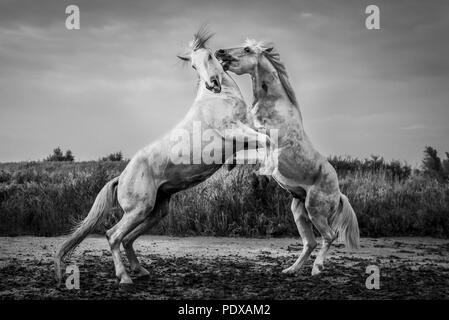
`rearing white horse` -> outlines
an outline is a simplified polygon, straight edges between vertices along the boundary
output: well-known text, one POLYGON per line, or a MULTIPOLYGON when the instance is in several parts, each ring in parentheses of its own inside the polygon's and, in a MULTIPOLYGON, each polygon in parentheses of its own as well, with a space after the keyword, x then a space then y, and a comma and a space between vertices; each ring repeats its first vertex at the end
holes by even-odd
POLYGON ((317 245, 312 228, 312 223, 322 236, 323 240, 321 249, 315 260, 312 271, 312 275, 319 274, 323 268, 325 256, 333 241, 339 236, 349 248, 359 248, 359 230, 356 216, 346 196, 341 193, 336 172, 326 158, 315 149, 305 131, 303 126, 301 113, 293 90, 290 84, 285 68, 273 46, 267 46, 262 43, 250 40, 240 47, 218 50, 215 54, 225 68, 239 75, 248 74, 252 77, 254 98, 253 105, 249 111, 252 115, 254 128, 278 129, 278 149, 274 154, 277 158, 277 168, 272 172, 272 176, 279 184, 293 195, 293 199, 291 207, 298 230, 303 242, 303 250, 294 264, 282 272, 287 273, 296 273, 309 257, 312 251, 317 245))
MULTIPOLYGON (((225 150, 241 151, 247 143, 247 149, 255 149, 269 138, 245 125, 247 108, 239 88, 230 76, 225 73, 221 65, 205 44, 212 36, 201 28, 190 44, 188 52, 179 58, 190 63, 199 76, 199 84, 195 101, 184 119, 167 135, 137 152, 120 176, 107 183, 99 193, 88 215, 78 228, 60 247, 55 258, 57 278, 61 281, 61 261, 70 252, 92 231, 103 216, 108 214, 116 199, 124 212, 120 221, 106 232, 114 263, 116 276, 122 284, 131 284, 132 280, 126 271, 120 256, 119 246, 122 242, 132 270, 140 276, 148 275, 148 271, 141 266, 133 249, 133 243, 140 235, 159 221, 166 215, 171 195, 204 181, 220 168, 225 161, 234 155, 225 150), (219 146, 212 150, 222 161, 209 162, 201 158, 197 164, 187 163, 174 163, 171 158, 173 149, 179 148, 180 142, 171 140, 173 131, 187 132, 189 137, 194 137, 194 125, 200 125, 203 130, 208 132, 208 141, 219 141, 219 146)), ((181 149, 187 150, 187 159, 192 159, 203 150, 206 144, 202 141, 184 141, 181 149)))

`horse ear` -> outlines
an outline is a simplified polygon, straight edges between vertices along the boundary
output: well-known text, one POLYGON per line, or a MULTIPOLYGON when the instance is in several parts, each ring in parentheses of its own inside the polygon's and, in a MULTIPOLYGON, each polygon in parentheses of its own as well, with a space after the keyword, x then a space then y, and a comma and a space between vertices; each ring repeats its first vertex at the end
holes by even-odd
POLYGON ((190 57, 186 56, 177 55, 177 57, 183 61, 187 61, 186 62, 190 61, 190 57))
POLYGON ((264 52, 270 53, 274 48, 275 47, 269 47, 265 49, 264 48, 264 52))

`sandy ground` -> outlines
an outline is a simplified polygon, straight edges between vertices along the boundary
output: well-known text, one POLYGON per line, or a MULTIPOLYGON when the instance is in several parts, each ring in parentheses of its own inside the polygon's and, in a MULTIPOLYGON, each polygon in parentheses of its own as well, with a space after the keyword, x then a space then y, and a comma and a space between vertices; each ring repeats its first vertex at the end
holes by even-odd
POLYGON ((125 290, 118 288, 114 275, 113 264, 105 238, 95 236, 87 239, 79 246, 67 263, 78 265, 80 272, 80 290, 70 290, 55 285, 52 256, 64 237, 45 238, 35 237, 24 237, 0 238, 0 299, 223 299, 449 299, 449 240, 426 238, 383 238, 377 239, 363 238, 361 242, 362 248, 357 252, 349 252, 341 245, 334 246, 330 253, 323 273, 314 277, 310 275, 313 259, 308 262, 296 277, 282 274, 281 270, 294 262, 301 248, 300 240, 291 238, 249 239, 245 238, 143 236, 137 241, 135 247, 143 266, 150 271, 150 277, 135 280, 135 285, 125 290), (380 268, 380 289, 367 290, 365 283, 367 277, 366 268, 374 264, 380 268))

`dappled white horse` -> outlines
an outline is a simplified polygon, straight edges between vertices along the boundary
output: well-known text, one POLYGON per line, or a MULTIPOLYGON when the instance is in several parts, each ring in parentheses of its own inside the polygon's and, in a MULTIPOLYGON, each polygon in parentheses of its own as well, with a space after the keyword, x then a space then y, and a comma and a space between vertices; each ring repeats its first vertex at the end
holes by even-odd
POLYGON ((336 172, 327 159, 316 150, 304 130, 301 113, 293 90, 290 84, 285 68, 274 48, 255 41, 247 41, 243 46, 234 48, 217 50, 215 54, 225 68, 239 75, 248 73, 252 78, 254 101, 249 111, 252 115, 254 128, 278 129, 277 149, 272 156, 277 157, 277 167, 271 174, 276 181, 293 195, 293 201, 291 207, 298 230, 303 241, 303 249, 299 257, 292 266, 284 270, 284 273, 296 273, 309 257, 312 251, 317 245, 311 225, 316 227, 322 237, 322 247, 315 260, 312 271, 313 275, 321 273, 326 253, 334 240, 338 237, 350 248, 359 248, 359 230, 356 216, 346 196, 341 193, 336 172))
POLYGON ((120 176, 107 183, 99 193, 88 215, 75 231, 60 247, 55 258, 57 277, 61 281, 61 261, 70 252, 92 231, 103 216, 109 214, 116 199, 124 212, 121 220, 106 233, 111 249, 116 275, 121 284, 131 284, 132 280, 127 273, 121 259, 119 247, 122 242, 132 270, 140 276, 148 275, 148 271, 141 266, 133 249, 133 243, 140 235, 159 221, 166 215, 171 195, 179 191, 193 186, 205 180, 220 168, 225 161, 243 148, 252 149, 265 144, 266 135, 257 132, 246 125, 246 105, 238 87, 231 77, 224 72, 222 67, 210 50, 206 48, 206 42, 212 37, 202 28, 190 44, 188 52, 179 58, 190 63, 199 76, 199 84, 195 101, 184 119, 168 134, 137 152, 120 176), (202 128, 199 137, 213 142, 207 144, 202 140, 195 139, 198 135, 198 128, 202 128))

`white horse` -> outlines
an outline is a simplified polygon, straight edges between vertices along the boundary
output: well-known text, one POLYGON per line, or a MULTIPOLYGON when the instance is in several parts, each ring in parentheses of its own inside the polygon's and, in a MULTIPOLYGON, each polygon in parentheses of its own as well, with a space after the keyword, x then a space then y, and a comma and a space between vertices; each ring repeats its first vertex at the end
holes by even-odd
POLYGON ((107 183, 99 193, 88 215, 71 236, 60 247, 55 258, 57 278, 61 282, 61 261, 70 252, 92 231, 103 216, 109 213, 116 200, 124 211, 122 218, 118 223, 106 232, 114 263, 116 276, 122 284, 131 284, 132 280, 126 271, 120 256, 120 244, 122 243, 132 270, 139 276, 148 275, 148 271, 140 265, 133 248, 133 243, 141 234, 161 220, 167 212, 171 195, 179 191, 193 186, 205 180, 220 168, 225 161, 234 155, 225 150, 237 152, 244 148, 253 149, 269 141, 267 136, 256 131, 245 125, 247 108, 241 93, 233 79, 224 72, 221 65, 210 50, 206 48, 206 43, 212 36, 203 29, 196 33, 187 53, 179 58, 190 63, 199 76, 199 84, 195 101, 184 119, 167 135, 137 152, 120 176, 107 183), (208 133, 208 140, 218 142, 213 150, 215 160, 218 155, 219 161, 205 161, 202 157, 198 159, 205 147, 204 141, 195 141, 195 125, 208 133), (185 150, 182 159, 189 161, 178 163, 173 161, 173 151, 185 150), (180 132, 187 132, 194 141, 187 140, 173 141, 173 135, 178 136, 180 132))
POLYGON ((285 69, 273 47, 249 39, 243 46, 234 48, 217 50, 215 54, 226 70, 230 70, 238 75, 248 74, 252 77, 254 100, 253 105, 249 111, 252 115, 254 128, 262 127, 268 130, 273 128, 278 129, 278 150, 272 155, 277 157, 277 168, 272 172, 272 176, 279 184, 293 195, 293 199, 291 207, 298 230, 303 242, 303 249, 299 257, 293 265, 282 272, 286 273, 296 273, 306 261, 317 244, 312 228, 312 223, 322 236, 322 246, 313 264, 312 275, 318 274, 322 271, 326 253, 337 236, 350 248, 359 248, 359 230, 356 216, 346 196, 341 193, 336 172, 328 160, 314 148, 309 138, 304 130, 301 113, 293 90, 291 86, 285 69))

